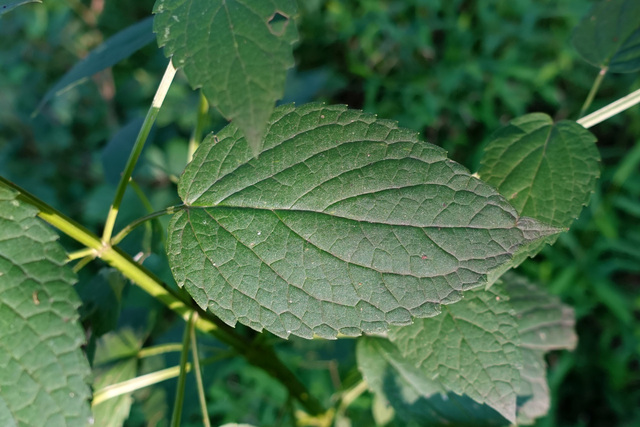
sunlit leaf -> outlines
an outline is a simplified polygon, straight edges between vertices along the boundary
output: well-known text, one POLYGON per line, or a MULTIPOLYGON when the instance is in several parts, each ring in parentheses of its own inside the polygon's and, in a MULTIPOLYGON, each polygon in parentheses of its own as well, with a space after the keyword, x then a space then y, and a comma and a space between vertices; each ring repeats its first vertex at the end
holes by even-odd
POLYGON ((81 348, 84 338, 76 309, 81 304, 72 286, 76 280, 75 275, 65 264, 67 255, 57 241, 57 235, 36 217, 37 210, 16 199, 13 192, 0 187, 0 418, 4 425, 37 426, 86 426, 91 417, 88 401, 90 394, 87 378, 91 370, 81 348))
POLYGON ((298 108, 289 105, 279 108, 271 118, 262 153, 257 159, 234 124, 203 142, 179 182, 179 193, 187 207, 173 216, 169 229, 168 252, 174 277, 198 302, 232 326, 239 321, 257 330, 266 329, 284 338, 291 334, 309 338, 316 335, 333 339, 338 333, 350 335, 387 330, 389 324, 409 324, 412 318, 438 315, 441 305, 458 301, 465 290, 486 284, 487 274, 509 260, 520 244, 559 231, 527 218, 522 218, 492 187, 471 176, 464 167, 446 158, 444 150, 419 140, 414 132, 397 128, 395 124, 342 106, 309 105, 298 108))
POLYGON ((154 8, 155 18, 154 28, 160 46, 164 46, 165 54, 172 58, 175 66, 183 70, 193 88, 200 88, 211 104, 217 107, 227 119, 233 120, 247 138, 254 154, 260 153, 266 125, 277 100, 283 97, 287 69, 293 66, 292 44, 297 40, 297 30, 293 20, 296 10, 296 1, 290 0, 157 0, 154 8))

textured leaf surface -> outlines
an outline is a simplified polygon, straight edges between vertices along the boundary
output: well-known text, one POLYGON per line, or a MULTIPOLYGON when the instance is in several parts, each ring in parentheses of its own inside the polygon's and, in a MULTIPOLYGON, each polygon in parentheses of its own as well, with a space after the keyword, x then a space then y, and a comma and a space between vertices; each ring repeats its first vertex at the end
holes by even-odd
POLYGON ((340 106, 309 105, 298 108, 283 106, 274 113, 265 142, 264 151, 256 159, 236 127, 231 124, 216 137, 207 137, 179 181, 179 192, 187 207, 173 216, 169 231, 168 252, 174 277, 199 303, 231 325, 238 321, 258 330, 266 329, 280 336, 334 337, 339 333, 350 335, 387 330, 388 324, 408 324, 413 316, 427 317, 439 314, 440 306, 460 300, 462 291, 486 284, 486 274, 509 260, 519 244, 556 231, 519 215, 493 188, 470 175, 462 166, 446 158, 444 150, 419 140, 414 132, 396 128, 395 124, 340 106))
POLYGON ((517 320, 523 358, 523 368, 521 372, 522 383, 519 395, 525 397, 524 403, 518 407, 518 414, 517 418, 519 425, 532 424, 536 418, 543 416, 548 412, 550 405, 550 395, 546 375, 546 364, 544 358, 544 353, 551 350, 572 349, 576 346, 577 338, 574 329, 575 322, 573 309, 563 304, 559 300, 528 280, 513 273, 507 273, 501 279, 510 298, 509 302, 515 311, 517 320))
POLYGON ((539 113, 533 113, 517 118, 496 133, 487 147, 481 162, 479 173, 482 179, 494 186, 508 199, 521 215, 528 216, 557 227, 568 227, 578 215, 594 190, 596 180, 599 175, 599 154, 595 144, 596 140, 593 135, 575 122, 563 121, 554 124, 549 116, 539 113))
POLYGON ((247 138, 255 154, 259 153, 266 126, 276 101, 283 96, 286 71, 294 65, 291 44, 297 40, 297 30, 293 21, 296 10, 296 2, 291 0, 157 0, 154 10, 155 16, 154 28, 160 46, 164 46, 166 55, 173 58, 174 65, 183 70, 193 88, 201 88, 210 103, 216 106, 227 119, 234 121, 247 138))
POLYGON ((445 392, 438 381, 427 378, 422 370, 403 357, 397 348, 386 339, 366 337, 358 340, 356 354, 359 368, 370 389, 379 396, 387 400, 395 410, 396 417, 410 425, 443 425, 466 426, 501 426, 509 424, 502 416, 488 406, 479 404, 468 397, 445 392))
POLYGON ((90 391, 86 381, 90 372, 88 364, 80 347, 84 341, 83 332, 78 323, 77 307, 81 304, 72 286, 76 279, 71 270, 65 266, 66 256, 54 233, 36 218, 37 210, 15 199, 14 193, 0 187, 0 419, 6 419, 10 413, 12 423, 22 426, 86 426, 91 415, 88 403, 90 391))
POLYGON ((85 81, 94 74, 99 72, 116 64, 134 53, 154 40, 154 35, 152 31, 152 18, 148 18, 128 27, 111 37, 95 49, 91 51, 88 55, 73 66, 45 95, 38 106, 38 111, 53 97, 60 94, 85 81))
POLYGON ((509 303, 514 308, 518 322, 518 326, 522 347, 546 351, 563 349, 572 350, 578 341, 574 330, 575 316, 572 308, 560 302, 560 300, 527 279, 514 273, 508 273, 501 278, 509 298, 509 303))
POLYGON ((611 72, 634 72, 640 70, 640 2, 636 0, 607 0, 598 2, 576 28, 572 40, 575 47, 584 59, 591 64, 600 68, 608 67, 611 72))
POLYGON ((412 325, 404 327, 392 327, 389 332, 389 338, 397 347, 404 358, 419 368, 426 377, 440 382, 445 390, 462 395, 467 395, 477 402, 486 404, 498 412, 509 421, 514 422, 516 415, 516 402, 520 379, 519 369, 522 365, 522 358, 519 348, 518 329, 506 296, 497 285, 486 291, 481 289, 466 293, 463 301, 443 308, 443 313, 436 317, 418 320, 412 325))

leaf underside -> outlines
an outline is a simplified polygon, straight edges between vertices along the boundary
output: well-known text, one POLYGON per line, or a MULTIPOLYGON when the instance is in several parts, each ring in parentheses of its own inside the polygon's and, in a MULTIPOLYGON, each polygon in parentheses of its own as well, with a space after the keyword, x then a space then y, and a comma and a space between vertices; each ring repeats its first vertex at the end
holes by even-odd
POLYGON ((233 124, 203 142, 179 181, 179 193, 188 208, 173 215, 169 229, 168 252, 172 271, 179 285, 184 286, 200 306, 208 309, 232 326, 238 321, 260 331, 264 328, 277 335, 334 338, 338 333, 353 336, 366 332, 384 332, 390 324, 409 324, 412 318, 438 315, 441 305, 458 301, 463 291, 485 284, 487 273, 508 261, 520 244, 558 231, 528 218, 519 218, 514 209, 490 186, 470 175, 464 167, 446 158, 444 150, 419 140, 415 132, 397 128, 395 124, 346 107, 312 104, 297 108, 290 105, 277 108, 270 122, 262 153, 256 159, 243 136, 233 124))
POLYGON ((461 396, 451 392, 444 391, 438 381, 427 377, 422 370, 403 357, 399 350, 390 342, 381 338, 365 337, 358 340, 356 351, 358 366, 371 391, 385 400, 394 408, 397 419, 409 425, 444 425, 481 427, 502 426, 508 424, 500 414, 485 404, 480 404, 467 396, 461 396))
POLYGON ((521 342, 520 346, 523 358, 523 367, 520 372, 522 380, 520 387, 519 395, 527 398, 518 404, 517 417, 518 424, 522 425, 533 424, 535 419, 545 415, 548 411, 550 406, 550 393, 547 381, 546 364, 543 356, 547 351, 565 349, 572 350, 576 347, 577 337, 574 329, 575 318, 573 309, 561 303, 559 299, 523 277, 511 272, 504 275, 501 280, 509 297, 509 304, 513 307, 518 324, 518 329, 521 342))
POLYGON ((389 340, 369 337, 359 340, 357 350, 358 366, 372 391, 390 402, 399 417, 406 422, 415 422, 421 425, 442 424, 485 426, 483 425, 505 425, 516 420, 519 425, 532 424, 535 419, 546 414, 549 408, 549 389, 547 383, 544 355, 548 350, 573 349, 576 343, 573 310, 528 280, 513 273, 502 276, 501 283, 488 291, 476 290, 465 294, 465 299, 456 304, 445 307, 438 317, 417 320, 412 326, 392 327, 389 332, 389 340))
POLYGON ((0 420, 11 421, 2 425, 39 426, 86 426, 91 416, 88 402, 90 391, 86 381, 91 370, 81 348, 84 338, 76 309, 81 304, 72 286, 77 278, 65 264, 66 256, 54 233, 36 218, 37 210, 15 199, 15 193, 0 187, 0 420))
POLYGON ((607 67, 610 72, 630 73, 640 70, 640 2, 636 0, 607 0, 596 3, 588 14, 575 29, 572 40, 574 46, 583 58, 591 64, 602 69, 607 67))
POLYGON ((515 318, 510 313, 512 309, 504 292, 498 285, 487 291, 480 289, 465 294, 465 300, 446 307, 441 315, 431 318, 418 320, 412 325, 404 327, 392 327, 389 332, 389 340, 395 344, 404 358, 419 368, 425 377, 439 382, 445 390, 461 395, 467 395, 477 402, 485 403, 511 422, 515 421, 517 393, 520 380, 519 368, 522 363, 522 357, 519 347, 520 342, 515 318))
POLYGON ((174 66, 183 69, 192 87, 201 88, 208 101, 219 109, 226 118, 234 121, 247 138, 255 154, 259 153, 266 126, 276 101, 283 96, 287 69, 294 65, 292 45, 297 39, 297 30, 293 21, 297 3, 293 0, 157 0, 154 9, 154 30, 157 34, 158 44, 164 47, 166 57, 173 57, 174 66))

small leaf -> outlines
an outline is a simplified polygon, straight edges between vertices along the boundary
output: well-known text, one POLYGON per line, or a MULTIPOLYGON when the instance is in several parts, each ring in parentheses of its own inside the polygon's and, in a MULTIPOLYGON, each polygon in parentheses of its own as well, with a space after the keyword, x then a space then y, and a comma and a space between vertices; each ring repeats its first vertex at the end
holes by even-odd
POLYGON ((575 48, 586 61, 593 65, 602 69, 608 67, 610 72, 630 73, 640 70, 640 2, 636 0, 607 0, 596 3, 588 14, 575 29, 572 40, 575 48))
POLYGON ((289 105, 277 109, 271 120, 261 156, 256 159, 243 136, 233 124, 203 142, 179 181, 179 194, 187 206, 171 219, 167 249, 174 277, 197 301, 232 326, 239 321, 257 330, 266 329, 284 338, 291 334, 311 338, 314 334, 332 339, 339 333, 354 336, 366 332, 384 332, 390 324, 408 324, 412 318, 438 315, 441 305, 458 301, 465 290, 486 284, 487 274, 509 260, 520 244, 557 232, 517 213, 493 188, 470 175, 461 165, 447 159, 444 150, 419 140, 416 134, 373 116, 341 106, 308 105, 298 108, 289 105))
POLYGON ((517 396, 520 380, 519 369, 523 363, 519 347, 518 329, 505 293, 495 285, 489 290, 476 290, 465 294, 465 299, 458 303, 445 307, 442 314, 433 318, 417 320, 413 325, 402 327, 392 327, 389 332, 389 340, 396 345, 403 357, 417 366, 425 376, 441 383, 445 390, 461 395, 467 395, 477 402, 485 403, 511 422, 515 421, 517 396))
POLYGON ((425 375, 424 371, 405 359, 397 348, 387 340, 379 338, 365 337, 358 340, 356 351, 358 366, 371 391, 375 393, 377 399, 388 401, 395 410, 396 417, 408 425, 446 425, 479 427, 484 426, 503 426, 509 424, 500 414, 486 405, 482 405, 465 396, 460 396, 451 392, 445 393, 440 382, 431 380, 425 375))
POLYGON ((160 47, 164 46, 167 57, 173 57, 173 63, 178 68, 182 68, 192 87, 201 89, 211 104, 217 107, 227 119, 233 120, 246 137, 255 156, 260 152, 267 123, 277 100, 283 96, 287 69, 293 66, 292 44, 297 40, 297 29, 292 21, 296 11, 295 0, 157 0, 154 8, 155 18, 154 27, 160 47))
POLYGON ((81 303, 73 288, 76 277, 66 265, 66 255, 53 232, 36 218, 37 210, 16 199, 13 192, 0 187, 0 420, 10 417, 11 421, 2 425, 39 426, 86 426, 91 416, 88 401, 90 394, 86 379, 90 373, 89 366, 81 348, 84 338, 76 309, 81 303))
POLYGON ((37 108, 36 113, 53 97, 61 94, 86 80, 93 75, 116 64, 134 53, 154 40, 154 35, 152 31, 152 18, 150 17, 130 26, 111 37, 99 46, 93 50, 84 58, 77 63, 52 87, 47 92, 41 101, 37 108))
POLYGON ((42 1, 40 0, 22 0, 18 1, 12 0, 0 0, 0 15, 1 15, 8 12, 13 9, 22 5, 30 3, 42 3, 42 1))
POLYGON ((539 113, 533 113, 512 120, 509 124, 494 134, 484 153, 481 163, 479 174, 483 180, 496 187, 511 203, 521 215, 528 216, 557 227, 567 228, 580 213, 595 188, 595 182, 599 175, 599 154, 595 144, 596 140, 593 135, 575 122, 563 121, 554 124, 549 116, 539 113))

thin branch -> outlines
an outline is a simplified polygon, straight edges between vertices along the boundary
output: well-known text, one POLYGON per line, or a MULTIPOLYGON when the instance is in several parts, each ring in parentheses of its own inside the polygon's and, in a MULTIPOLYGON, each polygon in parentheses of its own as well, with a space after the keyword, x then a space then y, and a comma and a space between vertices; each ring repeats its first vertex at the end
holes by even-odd
POLYGON ((588 129, 623 111, 624 111, 640 103, 640 89, 604 107, 589 115, 578 120, 577 123, 588 129))

